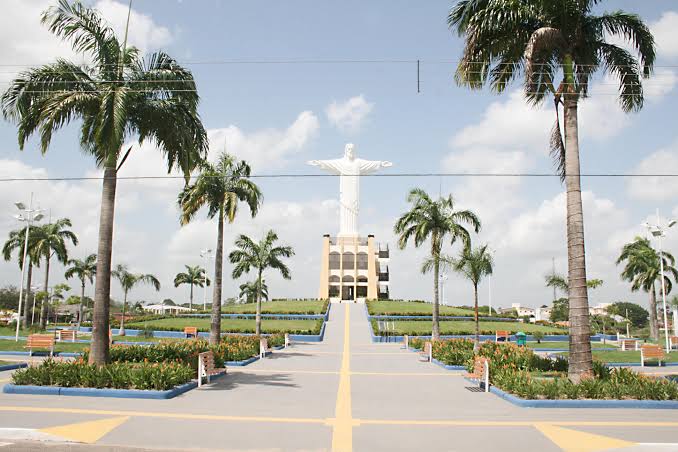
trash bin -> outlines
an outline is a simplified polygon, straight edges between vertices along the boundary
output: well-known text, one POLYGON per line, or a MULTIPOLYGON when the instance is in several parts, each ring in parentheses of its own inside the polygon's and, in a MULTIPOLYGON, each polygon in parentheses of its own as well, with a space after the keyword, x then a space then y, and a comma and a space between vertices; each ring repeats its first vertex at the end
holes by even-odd
POLYGON ((526 334, 522 332, 519 332, 515 334, 516 338, 516 344, 519 346, 526 346, 526 334))

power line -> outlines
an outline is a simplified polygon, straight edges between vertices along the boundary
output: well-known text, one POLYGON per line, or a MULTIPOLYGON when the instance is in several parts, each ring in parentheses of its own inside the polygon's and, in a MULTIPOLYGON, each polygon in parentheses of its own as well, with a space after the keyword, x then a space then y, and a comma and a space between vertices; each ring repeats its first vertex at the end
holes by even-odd
MULTIPOLYGON (((359 175, 356 177, 371 177, 382 178, 405 177, 524 177, 552 178, 562 177, 558 174, 552 173, 396 173, 388 174, 382 173, 378 174, 359 175)), ((16 177, 0 178, 0 182, 27 182, 56 181, 94 181, 103 180, 104 176, 66 176, 64 177, 46 177, 24 178, 16 177)), ((611 177, 615 178, 638 177, 678 177, 678 173, 649 174, 627 173, 581 173, 568 176, 589 177, 611 177)), ((256 179, 299 178, 313 178, 340 177, 339 175, 329 174, 295 173, 282 173, 280 174, 260 174, 250 175, 249 178, 256 179)), ((186 179, 180 175, 164 175, 162 176, 118 176, 116 180, 167 180, 186 179)), ((199 175, 192 175, 188 179, 197 179, 199 175)))

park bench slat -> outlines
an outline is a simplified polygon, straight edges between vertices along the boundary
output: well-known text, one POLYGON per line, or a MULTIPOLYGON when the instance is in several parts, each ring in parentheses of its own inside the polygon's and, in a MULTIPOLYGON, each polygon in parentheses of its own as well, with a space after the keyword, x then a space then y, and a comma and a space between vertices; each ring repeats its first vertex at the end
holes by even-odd
POLYGON ((50 350, 50 356, 52 356, 54 351, 55 337, 51 334, 33 334, 28 336, 25 347, 29 349, 29 356, 32 356, 33 348, 44 348, 50 350))
POLYGON ((474 359, 474 363, 473 372, 467 374, 467 377, 471 379, 477 380, 481 387, 484 385, 485 392, 489 392, 489 359, 485 357, 476 356, 474 359))
POLYGON ((645 344, 640 348, 641 354, 641 366, 644 366, 645 361, 649 359, 658 359, 660 367, 662 362, 665 358, 664 350, 660 346, 652 344, 645 344))
POLYGON ((496 343, 500 341, 500 339, 503 339, 503 342, 509 342, 510 340, 510 331, 502 330, 497 330, 495 333, 495 341, 496 343))

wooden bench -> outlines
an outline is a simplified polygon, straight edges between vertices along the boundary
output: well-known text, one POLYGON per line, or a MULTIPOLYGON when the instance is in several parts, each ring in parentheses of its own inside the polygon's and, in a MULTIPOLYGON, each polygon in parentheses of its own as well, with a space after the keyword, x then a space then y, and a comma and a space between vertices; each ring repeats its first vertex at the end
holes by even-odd
POLYGON ((495 343, 500 342, 500 339, 503 339, 502 342, 509 342, 510 340, 510 331, 500 330, 499 330, 495 332, 495 343))
POLYGON ((29 356, 32 356, 33 348, 40 348, 49 349, 50 353, 50 356, 53 356, 54 351, 55 339, 53 335, 49 334, 33 334, 28 336, 25 348, 29 348, 29 356))
POLYGON ((428 362, 432 362, 432 342, 428 341, 426 341, 422 350, 419 354, 420 356, 420 360, 423 361, 428 362))
POLYGON ((56 336, 58 341, 69 341, 74 342, 77 338, 77 331, 75 330, 57 330, 56 332, 56 336))
POLYGON ((473 372, 467 374, 467 377, 478 381, 480 387, 484 387, 484 392, 489 392, 489 359, 485 357, 476 356, 474 360, 474 365, 473 372))
POLYGON ((663 350, 660 346, 652 344, 645 344, 640 348, 641 354, 641 367, 644 367, 645 360, 652 359, 658 359, 660 367, 662 362, 666 358, 663 350))
POLYGON ((260 348, 259 355, 260 359, 261 359, 265 358, 266 354, 273 351, 269 345, 267 339, 262 337, 261 339, 260 337, 260 348))
POLYGON ((619 343, 622 351, 635 351, 639 350, 640 341, 638 339, 630 338, 619 339, 619 343))
POLYGON ((214 360, 214 356, 212 350, 207 352, 203 352, 198 355, 198 387, 202 386, 203 377, 207 379, 207 383, 210 383, 210 377, 217 374, 221 371, 215 368, 214 360))
POLYGON ((678 336, 671 336, 670 339, 670 348, 673 349, 674 347, 678 347, 678 336))
POLYGON ((186 338, 198 338, 198 331, 197 327, 185 327, 184 329, 184 333, 186 338))

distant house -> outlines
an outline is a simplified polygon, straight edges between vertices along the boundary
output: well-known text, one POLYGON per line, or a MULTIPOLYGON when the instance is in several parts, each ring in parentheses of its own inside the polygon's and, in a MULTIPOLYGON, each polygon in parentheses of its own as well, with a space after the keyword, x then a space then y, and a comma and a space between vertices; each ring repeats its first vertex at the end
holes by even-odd
POLYGON ((552 309, 546 305, 542 305, 541 307, 535 309, 535 321, 549 321, 550 319, 552 309))
POLYGON ((186 313, 194 311, 189 308, 181 306, 174 305, 156 304, 149 305, 143 306, 144 311, 151 312, 154 314, 175 314, 186 313))
POLYGON ((592 315, 608 315, 609 317, 609 313, 607 312, 607 308, 613 304, 611 303, 600 303, 595 306, 590 306, 589 309, 589 314, 592 315))

